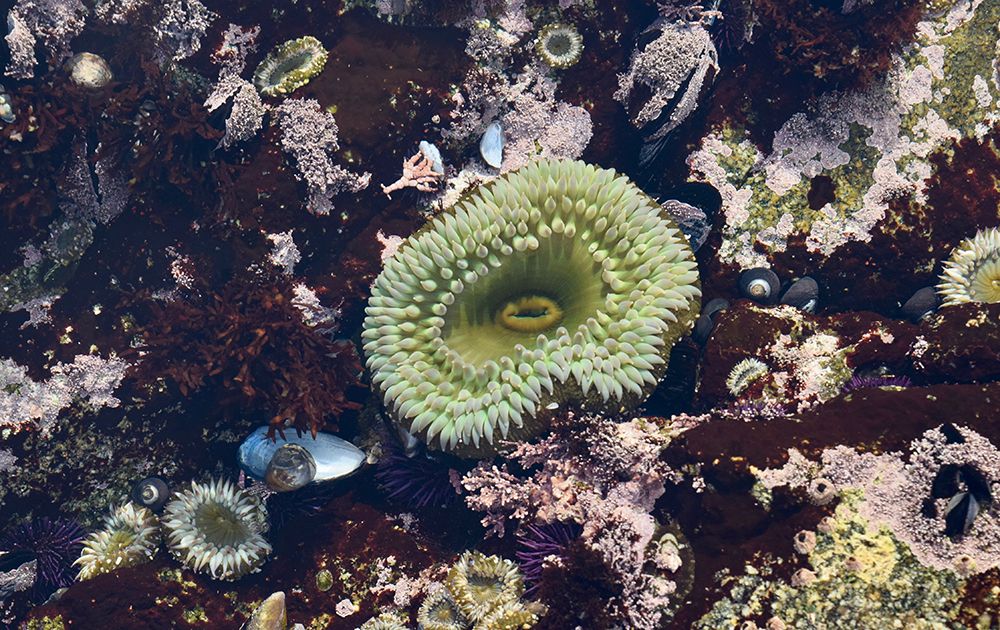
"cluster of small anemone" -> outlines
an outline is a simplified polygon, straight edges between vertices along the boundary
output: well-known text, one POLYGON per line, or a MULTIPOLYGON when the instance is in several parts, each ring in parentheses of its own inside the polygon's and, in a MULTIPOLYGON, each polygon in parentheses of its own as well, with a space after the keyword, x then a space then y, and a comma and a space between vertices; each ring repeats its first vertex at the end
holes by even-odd
POLYGON ((488 556, 476 551, 465 551, 449 570, 444 587, 429 594, 420 607, 417 615, 418 627, 424 630, 508 630, 534 627, 543 611, 536 603, 523 601, 524 584, 516 563, 497 556, 488 556))
POLYGON ((178 492, 164 510, 162 525, 170 552, 180 561, 195 571, 204 572, 216 579, 233 580, 258 571, 271 552, 271 547, 263 535, 267 528, 267 512, 259 499, 238 488, 228 480, 214 480, 204 484, 192 482, 189 489, 178 492))
POLYGON ((950 259, 944 263, 944 271, 937 286, 937 290, 943 300, 943 305, 947 306, 971 302, 1000 303, 1000 227, 980 231, 973 237, 965 240, 954 250, 950 259))
POLYGON ((82 555, 73 563, 80 566, 78 579, 83 580, 124 567, 136 566, 149 560, 155 555, 161 540, 159 521, 155 514, 147 508, 128 502, 118 506, 114 506, 104 520, 103 528, 89 535, 84 541, 82 555))
POLYGON ((618 413, 638 405, 663 376, 671 347, 689 329, 698 313, 700 294, 696 261, 684 236, 654 201, 622 175, 577 161, 540 160, 485 185, 403 243, 376 280, 366 312, 362 337, 372 378, 397 421, 428 444, 469 457, 495 452, 498 441, 530 438, 544 430, 552 410, 567 402, 595 411, 618 413))
POLYGON ((303 86, 321 72, 327 61, 328 54, 319 40, 311 36, 306 36, 301 38, 290 40, 278 46, 268 54, 254 72, 254 84, 261 93, 267 96, 275 96, 287 94, 303 86))

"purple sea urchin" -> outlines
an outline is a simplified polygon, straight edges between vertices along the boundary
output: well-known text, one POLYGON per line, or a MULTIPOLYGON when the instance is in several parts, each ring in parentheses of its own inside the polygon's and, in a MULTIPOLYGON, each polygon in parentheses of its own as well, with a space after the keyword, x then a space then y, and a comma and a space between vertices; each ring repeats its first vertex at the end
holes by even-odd
POLYGON ((108 573, 118 568, 132 566, 148 561, 154 556, 160 541, 159 521, 152 511, 129 502, 117 507, 112 507, 110 514, 105 517, 103 529, 88 536, 84 542, 82 555, 73 563, 81 567, 78 576, 78 580, 85 580, 103 573, 108 573))
POLYGON ((446 506, 455 502, 459 495, 451 482, 450 469, 445 465, 419 453, 412 457, 408 457, 398 448, 390 447, 379 461, 376 478, 380 486, 386 493, 389 499, 403 503, 412 508, 417 509, 446 506))
POLYGON ((537 590, 547 560, 552 557, 560 557, 565 554, 568 546, 579 537, 582 528, 575 523, 567 524, 558 522, 547 524, 530 524, 522 526, 517 535, 518 545, 516 556, 527 587, 526 594, 530 595, 537 590))
POLYGON ((193 570, 205 573, 216 579, 233 580, 258 570, 271 552, 271 547, 262 534, 266 530, 267 514, 261 501, 225 480, 213 480, 203 485, 192 481, 190 489, 178 492, 164 510, 163 527, 170 551, 180 561, 193 570))
POLYGON ((76 522, 67 519, 42 517, 14 528, 0 537, 0 548, 6 552, 27 551, 33 554, 37 561, 37 575, 32 592, 32 600, 37 602, 46 599, 55 590, 67 586, 73 582, 72 562, 77 557, 85 532, 76 522))
POLYGON ((640 403, 663 375, 671 346, 694 324, 700 295, 696 262, 684 236, 653 201, 624 176, 577 161, 541 160, 494 180, 403 243, 374 283, 362 334, 371 376, 397 421, 427 443, 464 456, 481 456, 494 452, 499 441, 526 439, 545 430, 552 410, 566 402, 594 410, 621 412, 640 403))
POLYGON ((559 23, 552 23, 541 29, 536 41, 535 50, 541 60, 550 67, 560 69, 565 69, 577 63, 582 56, 583 48, 583 40, 580 34, 573 26, 559 23))
POLYGON ((862 375, 856 374, 842 387, 845 393, 862 389, 875 388, 907 388, 912 386, 912 381, 906 376, 878 375, 862 375))
POLYGON ((980 231, 973 237, 965 240, 954 250, 950 259, 944 263, 944 272, 936 289, 943 299, 943 306, 972 302, 1000 303, 1000 229, 993 228, 980 231))

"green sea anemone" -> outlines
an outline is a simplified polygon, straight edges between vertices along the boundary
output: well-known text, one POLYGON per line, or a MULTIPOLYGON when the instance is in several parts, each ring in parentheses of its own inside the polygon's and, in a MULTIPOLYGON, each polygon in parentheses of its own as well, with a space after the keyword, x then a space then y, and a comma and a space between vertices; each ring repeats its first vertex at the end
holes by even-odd
POLYGON ((442 589, 427 596, 419 608, 417 616, 418 627, 422 630, 463 630, 468 628, 468 622, 453 600, 447 590, 442 589))
POLYGON ((287 41, 273 49, 258 66, 254 74, 254 84, 263 95, 274 96, 287 94, 304 85, 321 72, 327 61, 328 54, 319 40, 311 36, 306 36, 301 38, 287 41))
POLYGON ((133 566, 146 562, 154 556, 160 541, 159 520, 151 510, 130 503, 126 503, 117 507, 112 507, 110 514, 105 517, 103 529, 92 534, 84 540, 82 555, 73 563, 81 567, 78 576, 78 580, 85 580, 104 573, 108 573, 118 568, 133 566))
POLYGON ((546 26, 541 30, 536 40, 535 48, 538 55, 544 63, 553 68, 564 69, 576 64, 582 56, 583 48, 583 40, 578 31, 572 26, 559 23, 554 23, 546 26))
POLYGON ((477 551, 466 551, 459 558, 449 571, 445 583, 450 594, 459 610, 471 621, 478 624, 502 607, 519 601, 524 592, 524 585, 516 563, 497 556, 487 556, 477 551))
POLYGON ((271 552, 271 547, 262 534, 266 529, 267 513, 259 499, 236 487, 230 481, 214 480, 204 484, 192 482, 189 490, 178 492, 173 500, 165 506, 162 524, 171 554, 194 571, 203 572, 216 579, 233 580, 258 570, 271 552))
POLYGON ((753 383, 768 373, 769 369, 767 364, 755 358, 748 358, 741 361, 734 366, 727 377, 726 384, 729 391, 733 396, 738 396, 744 391, 753 383))
POLYGON ((526 439, 543 432, 556 408, 567 402, 596 412, 619 413, 638 405, 662 377, 671 347, 679 337, 689 331, 698 312, 700 295, 696 262, 683 234, 653 201, 624 176, 577 161, 541 159, 485 185, 405 241, 375 281, 362 332, 368 367, 395 419, 427 443, 466 457, 493 454, 497 441, 526 439))
POLYGON ((964 241, 953 251, 951 259, 944 263, 944 274, 940 277, 941 283, 937 285, 937 291, 942 297, 944 306, 971 302, 1000 303, 1000 229, 993 228, 980 231, 973 237, 964 241))

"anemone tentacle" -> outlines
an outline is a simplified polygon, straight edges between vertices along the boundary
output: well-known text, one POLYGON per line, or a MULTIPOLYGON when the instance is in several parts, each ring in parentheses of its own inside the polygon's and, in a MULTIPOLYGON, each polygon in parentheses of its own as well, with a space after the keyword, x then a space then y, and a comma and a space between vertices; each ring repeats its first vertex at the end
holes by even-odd
POLYGON ((973 237, 965 240, 953 251, 951 259, 944 263, 944 272, 936 289, 943 299, 943 306, 972 302, 1000 303, 1000 227, 980 231, 973 237))
POLYGON ((577 63, 582 56, 583 48, 583 40, 580 34, 573 26, 559 23, 554 23, 546 26, 540 31, 535 44, 536 52, 543 62, 552 68, 565 69, 577 63))
POLYGON ((683 234, 652 200, 621 174, 575 161, 541 159, 484 186, 404 242, 374 283, 362 334, 371 376, 397 422, 432 446, 464 456, 483 456, 495 452, 498 441, 528 439, 544 430, 553 411, 566 402, 599 412, 621 413, 642 402, 663 374, 671 347, 691 326, 698 313, 700 294, 696 262, 683 234))
POLYGON ((73 563, 81 567, 78 576, 78 580, 85 580, 103 573, 108 573, 118 568, 138 565, 151 559, 155 554, 161 540, 159 520, 153 512, 148 509, 129 502, 111 509, 110 513, 105 517, 103 529, 93 533, 84 540, 82 555, 73 563))
POLYGON ((259 499, 236 487, 231 482, 219 479, 203 484, 192 482, 189 490, 178 492, 173 500, 165 506, 162 524, 170 551, 179 560, 193 570, 205 573, 216 579, 235 580, 244 575, 258 571, 271 552, 271 547, 263 535, 267 522, 267 513, 259 499))
POLYGON ((254 84, 263 95, 274 96, 287 94, 304 85, 321 72, 327 61, 328 54, 319 40, 311 36, 306 36, 301 38, 290 40, 278 46, 268 54, 254 72, 254 84))

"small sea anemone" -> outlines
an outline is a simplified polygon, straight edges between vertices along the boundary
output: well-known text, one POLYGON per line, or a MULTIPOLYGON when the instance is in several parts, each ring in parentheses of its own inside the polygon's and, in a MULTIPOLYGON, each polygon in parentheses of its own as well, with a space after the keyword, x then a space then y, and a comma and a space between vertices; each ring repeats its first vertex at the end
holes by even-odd
POLYGON ((526 592, 529 596, 538 588, 546 562, 552 557, 561 558, 566 554, 567 549, 580 535, 582 528, 575 523, 565 524, 558 521, 548 524, 528 524, 519 529, 517 535, 518 547, 516 555, 524 580, 529 585, 526 592))
POLYGON ((944 272, 940 277, 941 282, 936 287, 943 300, 943 306, 972 302, 1000 303, 1000 227, 980 231, 973 237, 962 242, 953 252, 950 260, 944 262, 944 272))
POLYGON ((417 617, 418 627, 422 630, 463 630, 468 628, 468 622, 457 606, 449 593, 444 589, 440 589, 436 592, 428 595, 422 603, 418 611, 417 617))
POLYGON ((37 561, 37 575, 31 595, 32 602, 44 601, 57 589, 68 586, 73 582, 72 562, 77 557, 85 532, 76 522, 67 519, 42 517, 26 523, 4 533, 0 538, 0 550, 7 552, 23 551, 30 552, 37 561))
POLYGON ((583 39, 579 33, 573 26, 559 23, 554 23, 546 26, 541 30, 537 38, 535 46, 536 53, 544 63, 553 68, 564 69, 576 64, 582 56, 583 48, 583 39))
POLYGON ((755 358, 748 358, 741 361, 734 366, 726 380, 726 384, 729 391, 733 396, 738 396, 757 380, 768 373, 769 368, 767 364, 755 358))
POLYGON ((639 404, 656 385, 675 341, 689 331, 698 313, 700 294, 696 262, 683 234, 652 200, 622 175, 577 161, 540 160, 492 181, 404 242, 375 281, 362 332, 371 377, 397 421, 427 443, 464 456, 482 456, 495 452, 497 441, 527 439, 544 431, 555 409, 568 402, 596 412, 620 413, 639 404))
POLYGON ((81 556, 73 563, 81 567, 78 576, 79 580, 89 579, 99 574, 108 573, 120 567, 134 566, 146 562, 154 556, 160 541, 159 521, 153 512, 146 508, 129 502, 117 507, 112 507, 110 514, 105 517, 103 529, 92 534, 85 539, 81 556))
POLYGON ((357 630, 409 630, 403 618, 397 613, 390 612, 381 614, 376 617, 371 618, 361 625, 357 630))
POLYGON ((163 525, 169 549, 176 558, 194 571, 204 572, 216 579, 233 580, 258 570, 271 552, 271 547, 261 533, 266 530, 267 518, 266 510, 260 500, 225 480, 213 480, 203 485, 192 481, 190 489, 176 493, 174 499, 164 508, 163 525))
POLYGON ((497 556, 487 556, 477 551, 466 551, 459 558, 449 571, 446 580, 446 585, 457 606, 468 619, 478 624, 503 606, 519 601, 524 592, 524 585, 516 563, 497 556))
POLYGON ((267 96, 274 96, 287 94, 304 85, 321 72, 327 61, 328 54, 319 40, 311 36, 306 36, 301 38, 290 40, 278 46, 268 54, 258 66, 254 74, 254 84, 261 93, 267 96))
POLYGON ((406 504, 410 508, 418 509, 447 506, 455 502, 459 495, 452 483, 449 466, 420 453, 409 458, 400 448, 388 447, 385 453, 379 461, 375 477, 380 486, 386 493, 389 499, 406 504))

